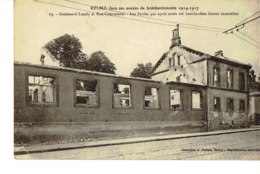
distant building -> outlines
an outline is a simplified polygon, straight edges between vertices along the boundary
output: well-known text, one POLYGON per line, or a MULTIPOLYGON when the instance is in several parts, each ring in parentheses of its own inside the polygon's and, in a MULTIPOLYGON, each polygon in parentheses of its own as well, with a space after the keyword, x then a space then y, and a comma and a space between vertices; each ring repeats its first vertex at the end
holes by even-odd
MULTIPOLYGON (((166 83, 176 82, 192 84, 196 85, 207 86, 207 108, 206 108, 209 127, 215 128, 226 127, 232 127, 236 125, 247 124, 248 120, 249 102, 249 82, 248 78, 251 65, 245 64, 235 60, 233 60, 224 56, 223 51, 216 52, 214 56, 204 53, 188 47, 181 44, 181 39, 179 35, 179 29, 177 25, 177 29, 173 30, 173 34, 172 43, 168 51, 164 53, 154 67, 152 77, 155 80, 160 80, 166 83)), ((200 98, 200 90, 192 92, 192 109, 198 110, 202 109, 200 105, 202 102, 200 98)), ((171 101, 174 109, 178 106, 178 103, 171 101)), ((176 97, 174 93, 171 97, 176 97)))

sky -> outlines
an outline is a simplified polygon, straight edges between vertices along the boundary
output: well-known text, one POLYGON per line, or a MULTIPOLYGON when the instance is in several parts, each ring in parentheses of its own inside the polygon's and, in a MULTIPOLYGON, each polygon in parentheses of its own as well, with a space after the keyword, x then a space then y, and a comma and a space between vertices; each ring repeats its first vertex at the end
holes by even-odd
MULTIPOLYGON (((260 63, 259 59, 260 51, 260 32, 258 29, 260 25, 260 18, 247 24, 240 30, 243 34, 236 32, 239 38, 233 34, 224 34, 220 32, 205 30, 205 27, 198 30, 183 27, 182 23, 210 27, 225 29, 231 28, 241 21, 260 10, 260 0, 217 0, 213 1, 199 0, 180 0, 142 1, 134 0, 130 1, 122 0, 91 0, 70 0, 86 4, 84 5, 62 0, 16 0, 14 4, 14 45, 15 49, 14 60, 33 63, 39 63, 41 48, 49 41, 65 34, 73 35, 80 39, 83 46, 83 52, 90 56, 93 52, 101 50, 115 65, 117 69, 116 74, 120 75, 129 76, 132 70, 136 67, 137 63, 145 63, 150 62, 154 65, 160 58, 164 52, 168 51, 171 44, 172 32, 176 24, 163 21, 164 20, 180 23, 180 33, 182 44, 189 47, 212 55, 219 50, 223 50, 225 56, 247 64, 248 63, 252 64, 257 74, 260 74, 260 63), (106 16, 60 16, 59 13, 64 13, 87 12, 106 12, 103 10, 91 10, 88 5, 94 6, 119 7, 150 7, 154 6, 177 7, 198 7, 198 12, 209 12, 213 13, 222 12, 236 12, 240 15, 219 15, 213 16, 192 15, 148 16, 150 19, 132 16, 126 16, 135 20, 106 16), (155 18, 161 20, 155 20, 150 18, 155 18), (246 41, 255 44, 253 45, 246 42, 246 41), (52 13, 57 15, 51 16, 52 13)), ((145 12, 149 13, 154 12, 168 12, 170 11, 148 10, 125 10, 124 12, 145 12)), ((181 12, 181 10, 176 10, 170 12, 181 12)), ((259 13, 252 17, 258 17, 259 13)), ((186 12, 193 12, 189 10, 186 12)))

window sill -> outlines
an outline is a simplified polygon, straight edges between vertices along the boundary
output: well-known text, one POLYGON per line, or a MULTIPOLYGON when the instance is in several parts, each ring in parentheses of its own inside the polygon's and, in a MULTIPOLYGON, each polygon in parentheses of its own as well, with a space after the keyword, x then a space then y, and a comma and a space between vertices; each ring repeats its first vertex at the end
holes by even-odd
POLYGON ((152 108, 144 107, 144 110, 161 110, 161 108, 160 107, 156 108, 152 108))
POLYGON ((43 107, 58 107, 58 103, 40 103, 28 102, 27 105, 30 106, 43 107))
POLYGON ((204 109, 202 108, 193 108, 190 110, 195 111, 204 111, 204 109))
POLYGON ((134 109, 132 106, 130 107, 113 107, 113 109, 119 109, 120 111, 120 109, 124 110, 125 108, 125 110, 134 109))
POLYGON ((99 105, 93 105, 79 104, 75 104, 75 108, 99 108, 99 105))

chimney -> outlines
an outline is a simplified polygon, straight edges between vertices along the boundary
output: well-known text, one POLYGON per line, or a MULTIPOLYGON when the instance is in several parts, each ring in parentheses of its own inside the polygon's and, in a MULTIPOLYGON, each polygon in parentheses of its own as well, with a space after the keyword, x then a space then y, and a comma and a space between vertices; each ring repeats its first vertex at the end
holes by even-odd
POLYGON ((218 57, 224 57, 223 52, 224 51, 220 50, 216 52, 215 51, 215 56, 218 57))
POLYGON ((42 54, 40 59, 41 65, 44 65, 44 62, 45 56, 42 54))
POLYGON ((173 30, 173 37, 171 41, 172 41, 172 46, 181 45, 181 39, 179 35, 179 24, 177 24, 177 28, 173 30))

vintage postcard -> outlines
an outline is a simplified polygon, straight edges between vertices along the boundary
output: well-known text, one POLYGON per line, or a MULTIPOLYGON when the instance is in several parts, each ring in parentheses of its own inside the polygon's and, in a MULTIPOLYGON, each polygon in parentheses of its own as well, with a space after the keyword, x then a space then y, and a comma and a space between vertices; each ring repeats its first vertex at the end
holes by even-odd
POLYGON ((14 0, 14 159, 73 159, 96 160, 260 160, 260 154, 260 37, 260 0, 216 0, 212 1, 200 0, 163 0, 159 1, 117 0, 14 0))

